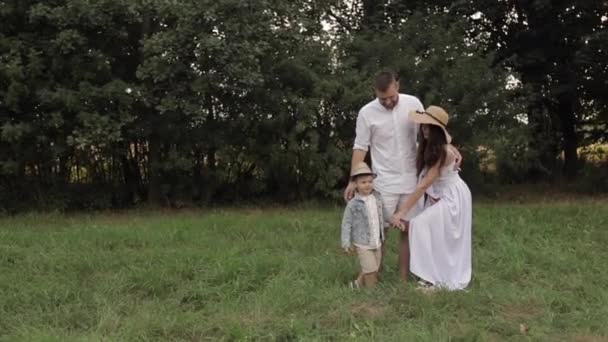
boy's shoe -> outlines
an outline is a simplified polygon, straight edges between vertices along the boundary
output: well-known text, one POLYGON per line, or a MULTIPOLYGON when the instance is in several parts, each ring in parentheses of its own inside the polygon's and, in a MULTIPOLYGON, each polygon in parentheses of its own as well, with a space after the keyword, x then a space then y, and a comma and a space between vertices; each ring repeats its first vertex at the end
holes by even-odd
POLYGON ((356 280, 349 282, 349 286, 352 290, 356 290, 360 289, 360 285, 358 281, 356 280))

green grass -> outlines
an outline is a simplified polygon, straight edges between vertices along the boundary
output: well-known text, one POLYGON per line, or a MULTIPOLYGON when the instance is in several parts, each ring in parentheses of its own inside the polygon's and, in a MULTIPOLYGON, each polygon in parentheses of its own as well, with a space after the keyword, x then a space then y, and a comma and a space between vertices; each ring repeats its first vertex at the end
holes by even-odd
POLYGON ((356 259, 339 254, 340 208, 189 211, 175 212, 149 211, 68 215, 36 214, 0 219, 0 341, 204 341, 209 340, 352 341, 603 341, 608 339, 608 274, 605 261, 608 257, 608 201, 582 201, 528 204, 476 204, 474 216, 474 279, 469 292, 421 294, 410 285, 399 284, 396 269, 396 233, 389 235, 389 252, 383 284, 375 290, 353 292, 344 285, 358 272, 356 259), (530 328, 526 334, 519 331, 521 323, 530 328))

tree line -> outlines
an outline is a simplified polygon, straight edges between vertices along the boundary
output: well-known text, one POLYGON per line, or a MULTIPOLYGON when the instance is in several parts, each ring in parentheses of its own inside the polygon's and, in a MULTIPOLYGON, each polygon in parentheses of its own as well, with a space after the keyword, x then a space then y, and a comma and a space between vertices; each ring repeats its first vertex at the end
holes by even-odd
POLYGON ((399 72, 403 92, 418 96, 425 105, 440 104, 451 114, 450 130, 466 158, 463 175, 476 188, 513 183, 586 179, 590 191, 608 190, 605 154, 588 159, 589 152, 608 139, 608 4, 602 1, 546 0, 484 1, 259 0, 141 1, 107 0, 0 0, 0 209, 7 210, 38 208, 119 208, 144 203, 167 205, 225 203, 254 200, 285 201, 338 198, 346 180, 357 112, 361 106, 373 99, 372 77, 378 69, 389 68, 399 72))

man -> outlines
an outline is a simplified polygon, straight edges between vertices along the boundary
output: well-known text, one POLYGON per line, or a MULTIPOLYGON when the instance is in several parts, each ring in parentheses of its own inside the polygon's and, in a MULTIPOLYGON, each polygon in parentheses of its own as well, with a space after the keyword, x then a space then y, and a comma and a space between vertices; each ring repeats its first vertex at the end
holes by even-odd
MULTIPOLYGON (((386 219, 391 217, 409 194, 414 192, 417 182, 416 165, 418 125, 408 120, 408 113, 413 110, 424 111, 424 107, 418 98, 410 95, 400 94, 398 78, 395 73, 388 71, 381 71, 376 75, 374 85, 377 98, 363 107, 358 114, 356 126, 356 134, 351 163, 351 170, 365 159, 367 152, 371 152, 372 167, 377 176, 375 187, 382 196, 386 219)), ((404 217, 406 221, 406 229, 400 233, 399 250, 399 274, 401 279, 406 281, 409 273, 409 243, 407 233, 407 222, 415 214, 413 210, 404 217)), ((355 184, 351 181, 343 193, 346 201, 350 200, 354 195, 355 184)), ((382 253, 382 260, 385 254, 385 244, 383 244, 382 253)), ((387 223, 384 230, 388 229, 387 223)))

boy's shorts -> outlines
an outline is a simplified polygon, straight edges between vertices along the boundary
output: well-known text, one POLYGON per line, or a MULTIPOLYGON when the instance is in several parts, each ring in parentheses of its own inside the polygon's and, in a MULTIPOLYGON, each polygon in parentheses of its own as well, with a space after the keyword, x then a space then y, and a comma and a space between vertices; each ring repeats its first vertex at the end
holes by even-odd
POLYGON ((381 248, 372 249, 368 249, 357 247, 357 253, 361 267, 361 271, 365 274, 377 272, 380 266, 382 256, 381 252, 381 248))

